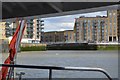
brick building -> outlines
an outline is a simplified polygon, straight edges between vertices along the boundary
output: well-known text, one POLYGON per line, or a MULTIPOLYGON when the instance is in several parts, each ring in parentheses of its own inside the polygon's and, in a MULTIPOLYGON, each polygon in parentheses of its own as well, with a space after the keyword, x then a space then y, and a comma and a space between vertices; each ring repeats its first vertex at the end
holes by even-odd
POLYGON ((83 16, 75 19, 74 32, 75 30, 75 38, 76 42, 118 42, 119 38, 119 30, 120 24, 119 26, 120 21, 119 23, 120 20, 118 20, 120 15, 118 10, 110 10, 108 11, 107 12, 107 16, 103 16, 89 17, 85 17, 83 16))
POLYGON ((74 42, 74 34, 73 30, 68 30, 64 31, 54 31, 48 32, 44 32, 43 42, 48 43, 65 43, 74 42))

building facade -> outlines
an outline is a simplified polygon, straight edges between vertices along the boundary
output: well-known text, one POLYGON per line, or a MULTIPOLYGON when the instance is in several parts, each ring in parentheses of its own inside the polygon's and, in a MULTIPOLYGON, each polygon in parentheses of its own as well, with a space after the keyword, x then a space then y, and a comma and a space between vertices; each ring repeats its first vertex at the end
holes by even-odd
POLYGON ((5 31, 6 27, 6 25, 5 27, 6 22, 0 22, 0 39, 6 39, 5 31))
POLYGON ((8 43, 9 43, 7 38, 6 37, 5 33, 7 33, 5 31, 6 27, 6 25, 5 27, 6 22, 0 22, 0 53, 6 52, 6 54, 9 50, 9 48, 8 43))
POLYGON ((60 42, 58 43, 64 42, 64 32, 62 31, 53 31, 49 32, 44 32, 43 41, 45 43, 57 43, 60 42))
MULTIPOLYGON (((27 42, 30 43, 36 43, 37 41, 37 43, 41 42, 41 38, 42 34, 40 33, 42 33, 44 28, 43 27, 44 24, 42 22, 44 21, 40 19, 29 19, 28 21, 27 19, 27 23, 24 31, 23 39, 28 40, 27 42)), ((16 29, 18 26, 19 21, 15 21, 17 22, 6 22, 5 27, 6 25, 6 30, 5 28, 6 33, 6 37, 14 36, 12 35, 15 33, 16 29)))
POLYGON ((46 43, 67 43, 74 42, 74 34, 73 30, 68 30, 64 31, 54 31, 48 32, 44 32, 43 42, 46 43))
POLYGON ((28 39, 33 39, 32 42, 33 43, 35 43, 36 41, 40 42, 39 41, 41 42, 41 38, 42 34, 40 33, 42 33, 44 28, 43 27, 43 22, 42 24, 43 20, 39 19, 31 19, 27 21, 26 28, 25 29, 23 38, 28 39))
POLYGON ((85 17, 83 16, 75 19, 75 24, 74 28, 75 36, 75 41, 78 42, 118 42, 119 36, 119 29, 118 29, 120 26, 117 24, 119 24, 118 19, 119 14, 118 12, 120 11, 116 10, 109 10, 111 11, 107 11, 107 16, 103 16, 89 17, 85 17))
POLYGON ((117 29, 118 33, 118 40, 120 44, 120 8, 117 12, 117 18, 118 30, 117 29))
POLYGON ((65 31, 64 32, 65 42, 68 43, 74 43, 75 42, 75 38, 74 31, 72 30, 67 30, 65 31))
POLYGON ((5 33, 6 37, 8 37, 13 36, 13 35, 15 32, 18 25, 17 23, 19 22, 6 22, 5 25, 6 26, 5 33))

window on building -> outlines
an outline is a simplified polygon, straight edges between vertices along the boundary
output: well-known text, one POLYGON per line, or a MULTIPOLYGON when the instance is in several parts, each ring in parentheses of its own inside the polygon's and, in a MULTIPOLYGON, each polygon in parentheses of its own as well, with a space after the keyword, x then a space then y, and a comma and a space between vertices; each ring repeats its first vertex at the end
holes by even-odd
POLYGON ((79 29, 78 25, 76 28, 77 29, 79 29))
POLYGON ((116 15, 116 13, 113 13, 113 15, 116 15))
POLYGON ((114 25, 116 23, 116 19, 118 18, 114 18, 114 25))
POLYGON ((79 21, 80 20, 76 19, 76 22, 79 23, 79 21))
POLYGON ((88 20, 84 20, 85 24, 87 21, 88 20))
POLYGON ((79 25, 77 22, 76 24, 77 28, 79 25))
POLYGON ((102 30, 102 33, 104 33, 104 30, 102 30))
POLYGON ((114 29, 114 33, 116 33, 116 29, 114 29))
POLYGON ((81 28, 83 25, 81 21, 80 24, 81 28))
POLYGON ((110 43, 112 40, 112 36, 110 36, 109 39, 110 43))
POLYGON ((114 41, 116 41, 116 37, 114 35, 113 40, 114 41))
POLYGON ((112 19, 109 20, 110 24, 112 23, 112 19))
POLYGON ((98 30, 99 34, 101 30, 99 28, 98 30))
POLYGON ((109 13, 110 17, 112 14, 113 13, 109 13))

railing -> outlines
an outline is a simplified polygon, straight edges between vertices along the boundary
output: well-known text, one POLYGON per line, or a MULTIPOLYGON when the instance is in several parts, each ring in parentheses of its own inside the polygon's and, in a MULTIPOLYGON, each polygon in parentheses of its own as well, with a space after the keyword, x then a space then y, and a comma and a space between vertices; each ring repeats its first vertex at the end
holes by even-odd
POLYGON ((77 71, 91 71, 100 72, 104 74, 108 79, 108 80, 112 80, 112 79, 105 70, 101 68, 97 68, 85 67, 63 67, 49 66, 42 66, 28 65, 12 65, 4 64, 0 64, 0 66, 8 67, 21 68, 25 68, 38 69, 48 69, 49 71, 49 80, 52 80, 52 71, 55 70, 64 70, 77 71))

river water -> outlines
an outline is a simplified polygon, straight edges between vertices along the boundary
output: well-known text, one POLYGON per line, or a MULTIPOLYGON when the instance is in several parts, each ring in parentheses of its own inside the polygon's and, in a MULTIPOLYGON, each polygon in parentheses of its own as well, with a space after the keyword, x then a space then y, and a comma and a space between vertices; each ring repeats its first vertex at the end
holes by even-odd
MULTIPOLYGON (((61 51, 57 50, 59 51, 42 51, 28 52, 24 52, 18 53, 17 58, 17 64, 33 65, 48 66, 53 66, 70 67, 93 67, 102 68, 106 70, 112 78, 118 78, 118 51, 61 51)), ((80 71, 82 72, 74 71, 55 71, 57 70, 53 71, 53 78, 105 78, 105 77, 102 73, 96 72, 86 72, 80 71)), ((47 78, 48 76, 48 70, 43 70, 21 69, 16 69, 16 72, 25 72, 24 78, 47 78)))

